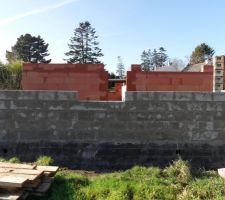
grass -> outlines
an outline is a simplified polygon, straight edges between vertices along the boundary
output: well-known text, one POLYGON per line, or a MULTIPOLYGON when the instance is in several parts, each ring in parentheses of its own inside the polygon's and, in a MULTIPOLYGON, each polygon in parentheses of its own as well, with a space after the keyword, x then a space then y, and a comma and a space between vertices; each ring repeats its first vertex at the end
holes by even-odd
POLYGON ((36 163, 37 165, 48 166, 52 165, 54 162, 54 160, 49 156, 41 156, 37 159, 36 163))
POLYGON ((191 172, 190 167, 188 162, 187 162, 180 159, 174 162, 171 166, 162 169, 154 167, 140 167, 136 166, 129 170, 122 172, 90 176, 72 171, 62 171, 57 174, 54 182, 49 192, 42 198, 30 197, 30 200, 63 200, 61 199, 70 200, 177 200, 220 200, 225 199, 225 180, 218 176, 216 172, 212 171, 202 171, 194 176, 191 172))
MULTIPOLYGON (((13 163, 21 163, 20 159, 17 157, 13 157, 9 159, 8 162, 13 163)), ((5 162, 7 161, 6 159, 5 162)))

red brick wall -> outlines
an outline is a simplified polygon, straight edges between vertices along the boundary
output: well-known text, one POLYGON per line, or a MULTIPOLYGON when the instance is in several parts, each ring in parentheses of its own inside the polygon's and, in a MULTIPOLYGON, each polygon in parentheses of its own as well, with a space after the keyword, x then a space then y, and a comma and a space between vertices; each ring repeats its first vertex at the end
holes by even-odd
POLYGON ((122 90, 121 92, 123 84, 124 83, 116 83, 115 86, 115 91, 109 91, 108 94, 108 98, 106 99, 113 101, 121 101, 122 99, 122 90))
POLYGON ((205 72, 145 72, 141 71, 141 69, 139 65, 132 65, 132 70, 127 72, 127 91, 212 91, 213 89, 213 73, 212 66, 207 65, 204 69, 205 72))
MULTIPOLYGON (((104 70, 104 64, 87 64, 83 65, 79 64, 30 64, 28 63, 23 65, 23 71, 22 86, 24 90, 55 90, 74 91, 78 91, 80 101, 81 100, 121 100, 121 84, 116 84, 116 91, 112 93, 108 91, 108 72, 104 70)), ((140 65, 132 65, 132 70, 127 72, 127 91, 213 91, 213 73, 212 66, 208 65, 204 66, 204 72, 145 72, 141 71, 140 65)))
POLYGON ((94 64, 96 65, 88 64, 83 65, 79 64, 34 64, 26 63, 23 67, 22 89, 27 90, 56 90, 79 91, 79 100, 107 100, 108 92, 108 72, 104 70, 104 64, 94 64))

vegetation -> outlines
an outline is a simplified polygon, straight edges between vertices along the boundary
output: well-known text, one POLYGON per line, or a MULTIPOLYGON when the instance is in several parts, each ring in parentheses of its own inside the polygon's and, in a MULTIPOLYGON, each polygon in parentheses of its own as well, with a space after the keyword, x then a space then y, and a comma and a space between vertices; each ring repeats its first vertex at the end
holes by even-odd
POLYGON ((49 156, 41 156, 37 159, 36 164, 38 165, 49 166, 53 164, 54 162, 54 160, 49 156))
POLYGON ((107 174, 89 176, 70 171, 62 171, 57 174, 51 189, 45 197, 41 198, 36 198, 32 197, 29 199, 44 200, 59 200, 63 199, 72 200, 176 200, 174 199, 183 200, 209 200, 224 199, 225 189, 225 180, 218 176, 216 172, 210 172, 203 171, 199 172, 194 176, 191 171, 189 163, 180 159, 164 169, 160 169, 156 167, 139 167, 137 166, 127 171, 107 174))
POLYGON ((119 56, 117 58, 118 60, 116 74, 117 72, 118 77, 122 79, 123 77, 124 79, 125 73, 125 67, 123 63, 123 59, 119 56))
POLYGON ((0 162, 6 162, 6 159, 2 157, 0 157, 0 162))
POLYGON ((22 71, 22 66, 23 62, 21 60, 17 60, 13 62, 6 65, 0 63, 0 89, 21 89, 22 71))
POLYGON ((21 163, 20 159, 17 157, 13 157, 9 159, 8 162, 13 163, 21 163))
POLYGON ((98 47, 99 43, 97 40, 98 36, 96 36, 96 32, 95 30, 88 21, 86 21, 80 23, 78 28, 75 29, 73 38, 72 36, 68 45, 70 50, 66 53, 64 54, 70 58, 66 59, 65 59, 68 63, 72 63, 89 64, 87 63, 96 64, 101 63, 98 59, 103 56, 103 55, 100 48, 98 47))
POLYGON ((155 69, 153 68, 156 68, 161 67, 165 65, 167 60, 168 60, 168 54, 167 56, 165 48, 161 47, 157 50, 158 49, 154 49, 153 51, 150 49, 146 51, 144 50, 141 55, 141 62, 142 70, 145 71, 150 71, 155 69))
POLYGON ((9 63, 15 62, 17 59, 21 60, 25 62, 38 63, 50 63, 52 59, 46 60, 45 57, 49 56, 48 49, 48 44, 46 44, 44 40, 39 36, 33 36, 30 34, 24 34, 26 35, 21 35, 17 40, 16 44, 11 48, 11 51, 6 51, 6 58, 9 63))
MULTIPOLYGON (((115 75, 112 71, 111 73, 108 73, 108 78, 111 79, 119 79, 120 77, 115 75)), ((108 88, 112 90, 113 89, 115 88, 115 82, 109 82, 108 84, 108 88)))
POLYGON ((201 43, 203 44, 198 45, 194 50, 192 53, 190 62, 192 62, 189 64, 196 64, 204 62, 206 60, 212 60, 212 58, 215 52, 214 49, 205 43, 201 43))

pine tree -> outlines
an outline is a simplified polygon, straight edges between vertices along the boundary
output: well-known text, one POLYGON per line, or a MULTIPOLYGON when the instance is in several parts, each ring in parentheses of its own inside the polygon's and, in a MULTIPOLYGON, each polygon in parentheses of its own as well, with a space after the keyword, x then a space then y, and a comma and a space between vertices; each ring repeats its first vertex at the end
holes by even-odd
POLYGON ((70 58, 66 59, 65 60, 69 63, 73 63, 88 64, 88 63, 92 64, 96 64, 101 63, 98 59, 98 58, 103 56, 103 55, 100 48, 98 47, 99 43, 99 42, 96 41, 98 37, 95 30, 88 21, 86 21, 80 23, 78 28, 75 29, 73 38, 72 36, 68 45, 70 50, 66 53, 64 54, 70 58))
POLYGON ((147 51, 144 50, 142 53, 141 58, 141 63, 142 61, 141 66, 143 71, 150 71, 154 69, 153 63, 152 60, 152 54, 150 49, 147 51))
POLYGON ((125 66, 124 66, 122 58, 119 56, 116 58, 118 59, 117 70, 116 72, 120 79, 121 77, 121 79, 124 78, 125 72, 125 66))
POLYGON ((157 67, 161 67, 164 66, 166 61, 167 61, 168 57, 166 53, 166 50, 162 47, 160 47, 158 53, 158 57, 157 61, 158 59, 157 67))
POLYGON ((212 60, 212 58, 215 52, 214 49, 205 43, 201 43, 203 44, 198 45, 194 50, 192 53, 190 61, 191 59, 191 64, 196 64, 201 63, 208 59, 208 60, 212 60))
POLYGON ((152 53, 152 60, 154 68, 154 71, 159 65, 159 58, 158 53, 156 49, 154 49, 152 53))
POLYGON ((26 35, 21 35, 17 40, 16 44, 11 48, 11 51, 6 51, 6 58, 9 63, 15 62, 17 60, 21 60, 25 62, 38 63, 47 63, 51 62, 51 59, 47 60, 46 61, 45 57, 49 56, 48 49, 48 44, 46 44, 44 40, 39 36, 37 37, 33 36, 30 34, 24 34, 26 35))

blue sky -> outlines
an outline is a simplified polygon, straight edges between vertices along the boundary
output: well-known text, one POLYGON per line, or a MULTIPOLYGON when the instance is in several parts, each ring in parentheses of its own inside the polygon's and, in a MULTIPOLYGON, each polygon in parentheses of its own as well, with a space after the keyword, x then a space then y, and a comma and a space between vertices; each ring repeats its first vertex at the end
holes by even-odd
POLYGON ((105 63, 108 71, 116 71, 117 56, 122 56, 127 69, 133 64, 140 63, 140 55, 143 50, 157 48, 161 46, 166 48, 170 57, 183 59, 191 53, 195 46, 205 41, 216 50, 216 54, 225 54, 225 11, 225 0, 37 0, 2 0, 0 10, 0 60, 5 61, 5 51, 15 44, 16 40, 21 34, 30 33, 33 35, 40 35, 49 45, 50 58, 55 62, 63 62, 64 54, 68 49, 67 43, 73 34, 73 31, 81 21, 88 20, 96 30, 104 56, 101 60, 105 63))

